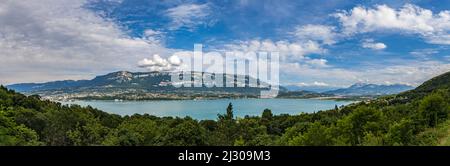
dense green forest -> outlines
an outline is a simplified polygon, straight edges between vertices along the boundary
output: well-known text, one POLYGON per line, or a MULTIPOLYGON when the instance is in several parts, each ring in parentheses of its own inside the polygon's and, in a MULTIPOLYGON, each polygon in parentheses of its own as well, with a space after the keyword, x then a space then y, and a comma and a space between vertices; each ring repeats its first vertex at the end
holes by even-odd
POLYGON ((436 145, 449 143, 450 122, 449 118, 450 108, 450 73, 446 73, 426 82, 414 90, 396 95, 387 96, 330 110, 313 113, 305 113, 298 115, 273 115, 269 109, 263 110, 261 116, 237 118, 233 116, 233 108, 231 102, 228 108, 224 108, 224 114, 218 115, 217 120, 204 120, 200 121, 187 117, 183 118, 157 117, 146 114, 142 115, 122 116, 111 114, 89 107, 81 107, 76 105, 68 106, 42 99, 38 96, 26 96, 0 86, 0 145, 43 145, 62 146, 105 145, 136 146, 169 145, 177 146, 218 145, 253 146, 268 145, 415 145, 436 145))

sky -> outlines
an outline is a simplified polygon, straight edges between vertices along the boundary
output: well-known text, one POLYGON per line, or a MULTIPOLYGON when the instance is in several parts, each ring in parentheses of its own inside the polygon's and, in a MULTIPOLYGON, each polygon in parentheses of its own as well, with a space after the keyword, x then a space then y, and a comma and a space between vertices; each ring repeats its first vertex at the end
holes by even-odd
POLYGON ((195 43, 203 44, 205 51, 280 51, 280 75, 281 85, 315 86, 326 87, 344 87, 356 83, 395 84, 419 85, 426 80, 450 70, 450 1, 442 0, 400 0, 396 1, 356 0, 322 0, 310 1, 274 0, 235 0, 213 1, 191 0, 24 0, 0 0, 0 84, 8 84, 28 82, 44 82, 58 80, 66 80, 91 79, 96 76, 116 71, 152 71, 165 70, 177 65, 179 59, 172 57, 173 53, 181 51, 192 51, 195 43))

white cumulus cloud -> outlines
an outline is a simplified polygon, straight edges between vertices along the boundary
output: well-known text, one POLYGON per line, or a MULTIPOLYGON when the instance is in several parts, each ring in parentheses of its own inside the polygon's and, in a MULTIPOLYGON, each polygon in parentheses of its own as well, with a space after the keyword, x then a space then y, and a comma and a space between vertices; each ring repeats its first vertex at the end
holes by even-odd
POLYGON ((450 44, 450 11, 446 10, 434 13, 430 10, 422 8, 418 6, 410 4, 407 4, 398 9, 392 8, 386 5, 378 5, 373 8, 368 8, 360 6, 354 8, 349 11, 342 11, 333 15, 338 18, 343 28, 343 32, 348 35, 359 33, 388 30, 399 31, 397 32, 412 34, 417 34, 424 38, 427 42, 437 44, 450 44))
POLYGON ((169 27, 169 29, 174 30, 181 28, 186 28, 189 30, 195 29, 197 25, 208 25, 210 20, 207 20, 211 12, 211 9, 207 3, 205 4, 182 4, 180 5, 166 10, 166 14, 171 20, 172 21, 169 27))
POLYGON ((310 59, 308 57, 305 61, 305 63, 311 65, 313 67, 325 67, 329 66, 327 64, 328 61, 325 59, 310 59))
POLYGON ((304 59, 306 55, 311 54, 320 54, 325 52, 326 50, 322 48, 320 44, 311 40, 303 42, 297 42, 279 41, 275 42, 271 40, 251 40, 249 41, 242 41, 235 43, 226 45, 223 51, 234 51, 251 52, 249 51, 257 52, 261 51, 270 52, 278 52, 282 61, 295 60, 299 60, 304 59))
POLYGON ((118 70, 134 70, 136 62, 149 55, 155 54, 170 55, 174 50, 166 48, 159 43, 142 38, 134 38, 129 36, 114 22, 105 19, 90 10, 83 8, 88 0, 55 0, 21 1, 8 0, 0 2, 0 83, 5 84, 21 82, 41 82, 53 80, 91 78, 96 75, 118 70))
POLYGON ((171 71, 175 69, 182 64, 180 58, 175 55, 171 56, 168 58, 167 59, 163 58, 157 54, 154 54, 152 58, 151 59, 145 58, 142 60, 138 62, 138 66, 142 68, 145 68, 151 71, 171 71))
POLYGON ((374 40, 370 39, 366 39, 368 40, 364 40, 362 43, 362 47, 365 48, 367 48, 375 50, 382 50, 388 47, 383 43, 379 42, 374 42, 374 40))
POLYGON ((337 41, 338 34, 337 34, 334 26, 319 25, 307 24, 309 25, 298 26, 293 33, 299 40, 306 41, 310 40, 315 41, 319 41, 323 43, 324 44, 328 44, 328 45, 336 43, 337 41))

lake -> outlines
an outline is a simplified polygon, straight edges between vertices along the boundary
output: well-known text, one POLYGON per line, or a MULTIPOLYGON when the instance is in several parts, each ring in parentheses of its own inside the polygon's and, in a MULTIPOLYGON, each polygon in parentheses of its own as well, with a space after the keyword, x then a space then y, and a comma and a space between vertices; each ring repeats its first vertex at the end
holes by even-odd
POLYGON ((215 120, 217 118, 217 114, 224 114, 229 103, 233 104, 234 116, 243 117, 246 115, 255 116, 260 116, 263 110, 267 108, 272 110, 272 113, 276 115, 283 114, 297 115, 303 112, 308 113, 316 112, 320 110, 324 110, 333 109, 337 105, 339 106, 353 103, 353 101, 339 101, 331 100, 309 99, 217 99, 215 100, 168 100, 146 101, 123 101, 119 102, 115 101, 83 101, 61 102, 64 104, 77 104, 83 106, 89 105, 109 113, 112 113, 121 115, 146 114, 144 113, 161 117, 169 116, 176 117, 182 117, 189 116, 193 118, 202 120, 207 119, 215 120))

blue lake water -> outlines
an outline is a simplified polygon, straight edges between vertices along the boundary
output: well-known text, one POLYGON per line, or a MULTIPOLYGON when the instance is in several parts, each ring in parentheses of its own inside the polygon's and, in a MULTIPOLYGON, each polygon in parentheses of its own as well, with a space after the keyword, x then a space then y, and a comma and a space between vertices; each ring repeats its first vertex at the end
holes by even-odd
POLYGON ((272 110, 272 113, 276 115, 283 114, 297 115, 303 112, 307 113, 316 112, 320 110, 324 110, 333 109, 337 105, 339 106, 354 103, 351 101, 341 101, 312 99, 218 99, 216 100, 169 100, 147 101, 125 101, 121 102, 109 101, 81 101, 63 102, 63 104, 77 104, 83 106, 89 105, 109 113, 112 113, 121 115, 146 114, 144 113, 161 117, 169 116, 176 117, 182 117, 189 116, 195 119, 209 119, 214 120, 217 118, 217 114, 222 114, 226 112, 226 108, 231 101, 233 105, 234 114, 239 117, 244 117, 245 115, 256 116, 260 116, 263 110, 267 108, 272 110))

